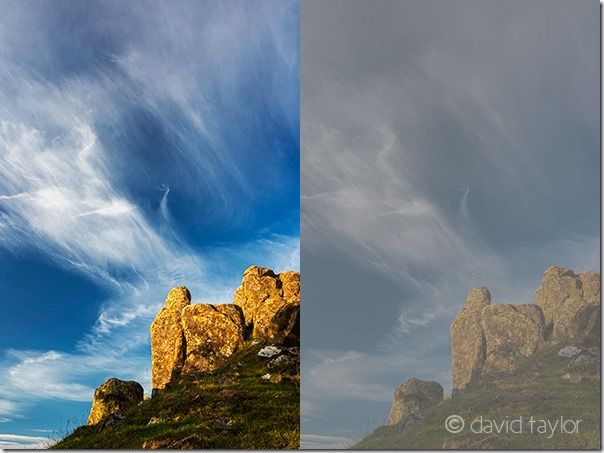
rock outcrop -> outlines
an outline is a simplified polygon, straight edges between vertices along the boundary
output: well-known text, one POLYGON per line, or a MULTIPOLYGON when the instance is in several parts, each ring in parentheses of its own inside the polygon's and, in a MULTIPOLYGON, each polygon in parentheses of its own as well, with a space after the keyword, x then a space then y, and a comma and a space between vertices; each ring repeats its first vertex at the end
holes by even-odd
POLYGON ((395 425, 401 423, 405 423, 409 417, 423 417, 423 412, 439 403, 443 400, 443 388, 438 382, 432 381, 427 381, 411 378, 406 381, 394 391, 394 398, 389 418, 387 422, 388 425, 395 425))
MULTIPOLYGON (((461 310, 457 314, 451 324, 452 394, 455 399, 449 407, 458 412, 457 402, 469 401, 473 404, 486 393, 483 388, 501 385, 500 391, 484 403, 490 405, 502 398, 501 393, 510 392, 516 406, 518 397, 524 398, 528 391, 533 392, 539 380, 546 383, 551 379, 552 369, 559 369, 561 381, 573 384, 595 383, 600 386, 600 275, 595 272, 575 273, 569 269, 550 267, 546 272, 532 304, 492 304, 490 291, 484 287, 475 288, 470 291, 461 310), (513 394, 517 383, 524 394, 513 394)), ((442 408, 431 412, 427 410, 443 401, 443 389, 437 382, 409 379, 396 390, 387 424, 391 429, 376 431, 375 438, 379 438, 378 444, 391 433, 404 431, 430 418, 429 424, 442 416, 442 408)), ((488 444, 478 444, 473 437, 468 445, 445 442, 442 448, 477 448, 488 444)), ((396 435, 397 446, 403 437, 396 435)), ((368 444, 362 442, 359 446, 366 449, 368 444)), ((492 435, 480 441, 492 439, 492 435)), ((439 427, 443 420, 438 420, 439 427)))
POLYGON ((123 381, 116 378, 111 378, 96 389, 91 409, 88 420, 88 425, 94 425, 104 420, 111 415, 115 415, 122 418, 122 413, 131 408, 140 404, 143 400, 144 394, 143 387, 138 383, 134 381, 123 381))
POLYGON ((208 304, 195 304, 184 307, 182 311, 181 320, 185 338, 186 354, 183 370, 187 374, 196 371, 213 371, 221 365, 239 348, 243 345, 243 333, 244 321, 242 312, 239 306, 231 304, 212 305, 208 304))
POLYGON ((152 369, 152 382, 154 391, 162 389, 179 378, 183 373, 210 372, 218 368, 249 339, 291 346, 299 345, 300 276, 298 272, 284 272, 277 275, 270 269, 253 266, 244 271, 242 283, 235 293, 233 304, 190 304, 191 298, 188 288, 182 287, 173 288, 169 293, 164 306, 151 325, 152 369))
POLYGON ((480 376, 486 355, 486 342, 481 323, 481 314, 483 309, 491 303, 491 295, 487 288, 482 287, 472 289, 466 299, 464 306, 454 319, 450 329, 452 358, 452 384, 454 389, 460 389, 473 382, 480 376))
POLYGON ((543 309, 546 324, 553 339, 561 339, 572 338, 579 342, 583 342, 587 337, 599 334, 600 304, 600 275, 595 272, 588 272, 577 274, 569 269, 552 266, 545 271, 541 285, 535 292, 534 303, 543 309))
POLYGON ((486 351, 485 360, 481 371, 485 373, 491 373, 516 369, 521 362, 535 353, 544 344, 544 319, 542 311, 538 306, 529 304, 516 305, 502 304, 493 304, 483 309, 481 313, 481 325, 486 341, 486 351))
POLYGON ((276 275, 271 269, 253 266, 244 272, 241 286, 235 291, 233 303, 241 307, 243 311, 247 329, 252 332, 251 339, 269 339, 280 343, 291 334, 295 335, 296 325, 299 330, 300 277, 298 272, 284 272, 276 275))
POLYGON ((179 377, 185 360, 185 339, 181 321, 181 314, 183 309, 191 303, 191 296, 189 291, 184 285, 171 289, 162 308, 151 325, 150 330, 152 361, 152 383, 153 389, 163 389, 168 384, 179 377))
POLYGON ((587 346, 600 344, 600 275, 594 271, 576 274, 571 270, 558 267, 551 267, 546 270, 540 287, 536 291, 533 304, 491 304, 489 291, 485 288, 475 288, 471 290, 462 309, 451 324, 452 378, 454 392, 476 382, 481 375, 514 371, 526 359, 542 348, 546 340, 573 342, 587 346))
POLYGON ((532 355, 542 346, 545 338, 545 326, 543 313, 539 306, 531 304, 514 305, 508 304, 491 304, 489 291, 485 287, 472 289, 467 297, 465 305, 455 318, 451 326, 452 370, 452 382, 454 392, 476 382, 483 373, 509 372, 516 369, 523 359, 532 355))

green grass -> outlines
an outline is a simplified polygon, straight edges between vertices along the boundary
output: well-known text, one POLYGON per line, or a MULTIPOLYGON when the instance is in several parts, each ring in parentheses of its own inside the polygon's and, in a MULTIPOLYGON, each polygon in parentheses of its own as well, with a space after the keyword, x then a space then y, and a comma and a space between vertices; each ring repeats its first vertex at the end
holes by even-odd
POLYGON ((299 447, 299 369, 284 369, 279 375, 282 379, 278 384, 260 378, 267 373, 278 374, 266 368, 269 359, 259 357, 257 353, 264 346, 247 344, 245 348, 235 354, 223 368, 213 373, 186 377, 181 381, 125 413, 125 419, 117 424, 101 430, 96 426, 82 426, 52 447, 59 449, 73 448, 124 449, 155 448, 218 449, 291 449, 299 447))
POLYGON ((469 388, 426 412, 426 418, 417 425, 400 430, 396 427, 383 426, 352 447, 359 449, 438 449, 442 448, 477 449, 600 449, 600 373, 596 371, 587 382, 573 383, 560 377, 569 371, 567 365, 569 360, 556 356, 563 345, 549 344, 543 351, 529 360, 518 370, 511 375, 485 378, 473 388, 469 388), (551 420, 553 424, 561 415, 565 419, 581 420, 577 433, 556 433, 550 438, 536 432, 536 424, 532 425, 535 431, 531 435, 529 425, 525 425, 524 433, 472 433, 467 424, 479 416, 499 423, 507 418, 512 421, 522 415, 525 419, 532 416, 536 419, 551 420), (444 426, 445 419, 452 414, 460 415, 467 422, 464 430, 458 434, 449 433, 444 426))

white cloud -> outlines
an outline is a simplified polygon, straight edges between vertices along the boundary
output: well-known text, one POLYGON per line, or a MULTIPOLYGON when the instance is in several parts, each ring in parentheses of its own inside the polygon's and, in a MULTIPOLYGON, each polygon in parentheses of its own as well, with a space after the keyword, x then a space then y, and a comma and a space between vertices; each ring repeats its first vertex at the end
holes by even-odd
POLYGON ((31 436, 15 434, 0 434, 0 448, 5 449, 34 449, 47 448, 47 444, 51 444, 48 438, 39 436, 31 436))
MULTIPOLYGON (((136 206, 113 188, 107 173, 103 148, 90 124, 75 124, 55 135, 21 124, 0 120, 0 173, 1 207, 5 219, 10 219, 11 227, 19 231, 21 240, 26 234, 28 243, 36 243, 58 258, 88 271, 93 277, 115 282, 109 271, 110 266, 130 266, 141 269, 147 268, 154 263, 167 262, 174 258, 169 246, 157 234, 136 206)), ((15 247, 9 232, 5 230, 3 247, 15 247)))
MULTIPOLYGON (((130 378, 143 370, 147 370, 150 366, 146 357, 108 353, 104 354, 98 353, 93 355, 77 354, 71 354, 55 351, 23 351, 9 350, 5 361, 0 367, 5 378, 0 385, 0 394, 13 400, 6 401, 7 406, 5 410, 6 414, 12 414, 19 411, 20 407, 23 403, 39 401, 47 399, 55 399, 71 401, 91 401, 95 389, 88 384, 92 380, 100 380, 99 384, 106 378, 113 376, 119 376, 123 378, 130 378)), ((2 411, 2 405, 4 401, 0 401, 0 411, 2 411)))
POLYGON ((348 449, 357 441, 353 438, 338 436, 322 435, 318 434, 302 433, 300 437, 301 449, 316 449, 320 450, 341 449, 348 449))

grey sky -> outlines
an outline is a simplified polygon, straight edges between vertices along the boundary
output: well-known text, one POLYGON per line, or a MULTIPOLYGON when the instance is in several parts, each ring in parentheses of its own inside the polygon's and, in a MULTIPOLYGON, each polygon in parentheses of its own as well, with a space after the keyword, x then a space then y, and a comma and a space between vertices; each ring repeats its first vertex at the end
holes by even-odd
POLYGON ((496 302, 529 303, 546 267, 555 264, 581 271, 599 269, 599 168, 599 5, 598 1, 554 0, 505 1, 461 0, 373 1, 359 0, 301 1, 301 155, 302 189, 301 260, 305 306, 303 313, 302 416, 303 447, 343 445, 385 421, 394 388, 410 376, 435 379, 450 388, 449 324, 472 286, 488 285, 496 302))

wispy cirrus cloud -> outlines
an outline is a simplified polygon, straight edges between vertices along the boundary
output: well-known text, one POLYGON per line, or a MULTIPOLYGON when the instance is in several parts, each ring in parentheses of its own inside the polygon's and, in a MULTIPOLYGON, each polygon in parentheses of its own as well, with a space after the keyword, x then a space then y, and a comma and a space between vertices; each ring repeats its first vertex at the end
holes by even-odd
POLYGON ((33 449, 44 448, 49 442, 49 438, 41 436, 36 436, 13 434, 0 434, 0 444, 3 448, 10 449, 33 449))

